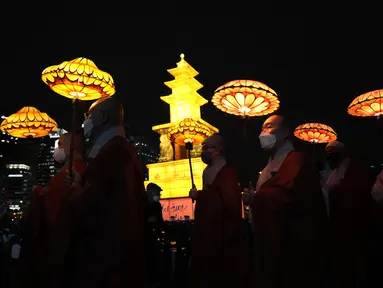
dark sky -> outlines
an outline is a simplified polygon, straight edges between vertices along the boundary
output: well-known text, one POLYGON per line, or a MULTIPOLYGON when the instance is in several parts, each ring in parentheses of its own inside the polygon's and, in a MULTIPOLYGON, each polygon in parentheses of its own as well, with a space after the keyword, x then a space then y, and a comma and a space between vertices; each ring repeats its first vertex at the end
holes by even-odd
MULTIPOLYGON (((249 79, 261 81, 273 88, 280 95, 281 107, 279 112, 289 117, 294 126, 310 121, 321 122, 332 126, 338 133, 340 140, 350 142, 373 157, 373 151, 378 151, 376 140, 378 131, 374 119, 361 119, 348 116, 346 109, 353 98, 365 92, 383 88, 382 20, 376 7, 349 6, 329 5, 322 1, 311 7, 293 4, 275 5, 270 1, 256 2, 250 6, 232 2, 230 6, 214 7, 196 6, 195 2, 184 1, 172 6, 163 3, 151 4, 147 1, 136 5, 114 6, 106 2, 90 11, 80 4, 74 7, 25 7, 13 15, 13 23, 3 23, 3 53, 3 87, 0 113, 10 114, 27 105, 32 105, 46 112, 58 122, 61 127, 68 128, 70 124, 71 101, 54 93, 41 81, 41 72, 46 67, 79 57, 91 58, 99 68, 111 74, 116 82, 116 96, 124 98, 127 121, 132 124, 135 134, 143 134, 154 140, 156 136, 150 126, 169 122, 169 107, 159 97, 171 92, 163 83, 172 79, 166 70, 175 67, 181 53, 185 53, 185 59, 201 74, 196 78, 205 86, 198 92, 209 100, 218 86, 235 79, 249 79)), ((238 118, 222 113, 210 103, 202 108, 203 118, 227 134, 238 124, 238 118)), ((251 120, 252 129, 249 138, 255 140, 264 117, 251 120)))

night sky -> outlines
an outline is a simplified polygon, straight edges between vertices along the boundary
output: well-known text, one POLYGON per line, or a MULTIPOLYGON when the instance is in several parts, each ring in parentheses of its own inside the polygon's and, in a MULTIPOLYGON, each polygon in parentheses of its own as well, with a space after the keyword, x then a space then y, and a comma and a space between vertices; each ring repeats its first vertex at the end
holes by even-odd
MULTIPOLYGON (((362 119, 349 116, 345 110, 354 97, 366 92, 383 88, 382 21, 380 10, 371 6, 364 8, 360 6, 350 7, 324 4, 308 7, 291 4, 279 6, 268 3, 258 3, 248 6, 235 3, 219 8, 213 7, 194 7, 194 2, 178 2, 177 6, 166 7, 164 3, 152 4, 148 2, 120 7, 99 6, 87 13, 85 7, 78 6, 71 12, 72 7, 24 7, 15 14, 12 23, 8 23, 3 32, 3 60, 3 87, 0 113, 7 115, 15 112, 24 106, 31 105, 47 113, 58 122, 59 126, 68 129, 70 125, 71 101, 52 92, 41 80, 41 72, 46 67, 79 57, 91 58, 100 69, 112 74, 116 84, 116 96, 124 100, 127 121, 132 126, 132 134, 145 136, 155 143, 157 135, 151 131, 151 126, 169 122, 169 106, 160 100, 160 96, 169 95, 171 90, 162 83, 174 79, 166 70, 175 67, 183 52, 186 59, 200 74, 196 78, 205 86, 198 92, 209 101, 218 86, 235 79, 250 79, 264 82, 278 93, 281 103, 280 113, 287 116, 294 126, 307 122, 321 122, 334 128, 341 140, 352 144, 357 150, 367 153, 366 157, 371 163, 378 148, 379 135, 375 119, 362 119)), ((226 135, 231 135, 242 124, 237 117, 228 115, 218 110, 210 102, 202 108, 203 118, 220 129, 226 135)), ((256 170, 265 165, 264 159, 258 157, 257 137, 265 117, 250 120, 248 140, 257 147, 240 149, 252 155, 252 164, 246 164, 250 170, 256 170)), ((239 148, 243 144, 241 139, 236 140, 239 148)), ((317 146, 321 151, 325 146, 317 146)))

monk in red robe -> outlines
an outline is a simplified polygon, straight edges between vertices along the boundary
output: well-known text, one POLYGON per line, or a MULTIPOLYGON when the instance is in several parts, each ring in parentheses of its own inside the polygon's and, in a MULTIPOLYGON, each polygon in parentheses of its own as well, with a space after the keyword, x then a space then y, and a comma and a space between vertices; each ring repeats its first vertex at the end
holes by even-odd
POLYGON ((143 181, 134 146, 126 140, 123 122, 123 107, 113 97, 96 101, 90 108, 87 118, 84 123, 84 134, 89 137, 93 145, 88 156, 90 160, 83 177, 76 173, 66 179, 73 190, 71 204, 74 220, 74 235, 71 240, 69 263, 72 268, 72 278, 66 287, 138 287, 142 287, 145 281, 144 275, 146 206, 147 202, 143 181))
POLYGON ((193 188, 190 192, 190 197, 196 201, 195 212, 195 224, 192 238, 191 263, 191 277, 192 287, 200 288, 209 287, 247 287, 246 283, 247 277, 247 269, 245 237, 242 224, 242 212, 241 193, 236 174, 233 168, 227 164, 223 154, 223 140, 221 136, 217 135, 213 135, 204 141, 201 155, 202 161, 208 165, 203 172, 203 189, 199 191, 193 188))
MULTIPOLYGON (((70 227, 70 215, 65 208, 72 191, 63 183, 63 179, 66 175, 68 170, 71 134, 67 133, 60 136, 57 147, 54 151, 53 157, 56 162, 63 166, 54 177, 53 176, 45 187, 39 186, 34 186, 33 193, 28 215, 26 221, 26 233, 23 243, 22 256, 25 285, 23 286, 29 287, 32 285, 51 288, 58 287, 64 276, 65 257, 69 246, 71 230, 70 227), (30 277, 25 276, 29 274, 30 277)), ((85 165, 83 159, 83 137, 75 134, 72 167, 81 174, 85 171, 85 165)))
POLYGON ((251 198, 252 218, 255 245, 254 282, 253 287, 260 288, 293 287, 323 287, 325 279, 323 274, 324 259, 320 259, 324 249, 323 241, 326 222, 326 210, 315 161, 303 153, 295 151, 294 147, 290 139, 290 130, 284 117, 275 115, 267 119, 264 123, 259 137, 261 146, 270 157, 269 162, 260 175, 257 182, 255 195, 251 198))
POLYGON ((345 148, 344 144, 338 141, 332 141, 326 147, 327 160, 330 168, 334 169, 327 181, 325 187, 329 196, 329 219, 330 229, 329 242, 332 278, 333 284, 337 287, 360 287, 366 277, 367 251, 369 244, 370 226, 370 213, 372 208, 371 185, 368 168, 349 156, 345 148))

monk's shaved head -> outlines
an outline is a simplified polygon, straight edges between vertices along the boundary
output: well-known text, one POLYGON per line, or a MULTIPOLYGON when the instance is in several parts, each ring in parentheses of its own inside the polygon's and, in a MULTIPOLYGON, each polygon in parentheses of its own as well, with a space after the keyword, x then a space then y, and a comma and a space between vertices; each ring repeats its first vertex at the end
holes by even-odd
POLYGON ((261 147, 269 153, 274 153, 288 141, 292 142, 291 141, 291 131, 288 123, 285 117, 280 115, 273 115, 266 119, 262 126, 262 133, 259 135, 261 147))
POLYGON ((91 117, 94 125, 99 125, 118 126, 123 124, 124 120, 124 110, 122 105, 119 101, 112 97, 102 98, 93 103, 89 109, 88 113, 91 117))
POLYGON ((262 131, 269 130, 267 131, 271 133, 273 131, 278 130, 285 133, 283 134, 289 134, 291 133, 288 121, 287 120, 284 116, 280 115, 273 115, 266 119, 262 126, 262 131))

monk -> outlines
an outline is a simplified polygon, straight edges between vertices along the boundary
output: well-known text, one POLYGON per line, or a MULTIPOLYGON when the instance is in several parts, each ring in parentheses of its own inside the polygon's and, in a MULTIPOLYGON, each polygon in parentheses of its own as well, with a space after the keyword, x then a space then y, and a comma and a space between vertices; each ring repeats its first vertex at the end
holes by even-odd
POLYGON ((366 276, 366 261, 369 236, 370 218, 370 214, 372 206, 371 193, 371 183, 368 171, 368 168, 349 156, 345 146, 342 142, 336 141, 331 141, 326 147, 327 162, 333 170, 328 179, 325 186, 329 196, 329 224, 330 254, 332 278, 333 284, 337 287, 360 287, 366 276))
POLYGON ((70 252, 71 280, 66 287, 140 287, 144 284, 145 232, 147 200, 135 149, 125 138, 123 108, 114 98, 105 98, 97 101, 90 107, 87 118, 84 123, 84 133, 93 144, 88 156, 89 162, 82 178, 76 171, 65 179, 73 191, 71 201, 73 213, 76 220, 73 224, 74 234, 72 238, 70 252))
MULTIPOLYGON (((63 280, 65 267, 65 258, 69 246, 71 230, 69 224, 71 220, 70 215, 65 208, 71 193, 70 189, 63 183, 63 179, 66 175, 68 170, 71 136, 70 132, 60 136, 58 143, 58 147, 54 150, 53 157, 56 162, 62 166, 56 175, 52 177, 46 186, 35 186, 33 190, 32 200, 26 222, 26 234, 23 242, 22 257, 25 273, 25 286, 29 288, 32 283, 41 287, 59 287, 59 283, 63 280)), ((72 166, 80 174, 84 173, 85 167, 83 159, 83 139, 82 135, 75 135, 74 140, 73 159, 72 166)))
POLYGON ((224 148, 223 139, 220 135, 212 135, 203 142, 201 156, 202 160, 207 166, 203 173, 203 189, 198 191, 195 188, 190 191, 190 197, 196 201, 195 212, 195 224, 192 238, 191 259, 191 277, 192 287, 200 288, 209 287, 246 287, 247 267, 245 251, 245 237, 241 220, 241 211, 242 207, 241 200, 241 193, 236 174, 233 168, 227 164, 223 152, 224 148))
POLYGON ((276 115, 267 118, 262 127, 262 132, 259 137, 261 146, 270 157, 268 163, 261 173, 257 181, 255 195, 251 198, 252 217, 254 236, 255 266, 253 287, 259 288, 294 287, 323 287, 325 279, 323 273, 324 261, 322 257, 324 248, 323 242, 325 234, 326 217, 326 209, 320 185, 319 175, 317 171, 315 161, 303 153, 295 151, 291 138, 291 131, 284 117, 276 115))

